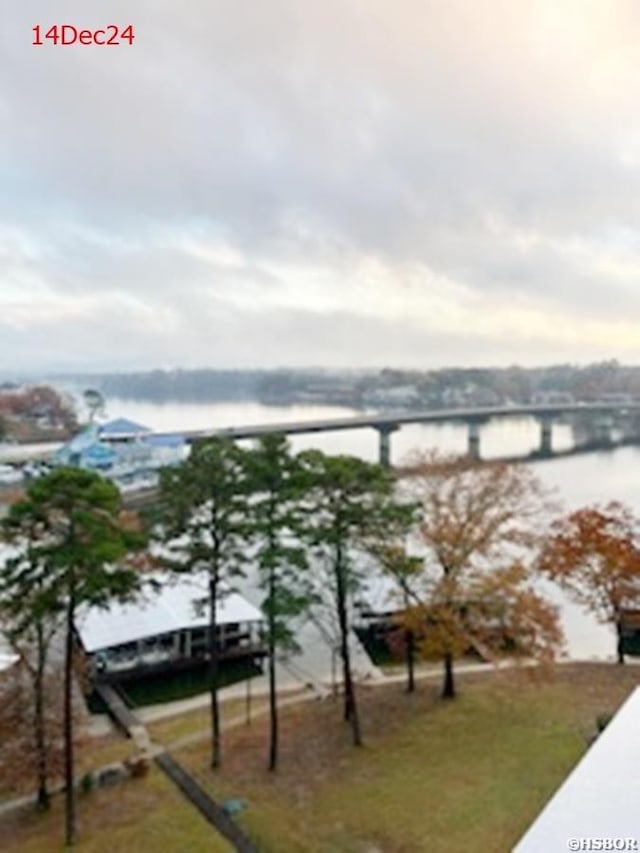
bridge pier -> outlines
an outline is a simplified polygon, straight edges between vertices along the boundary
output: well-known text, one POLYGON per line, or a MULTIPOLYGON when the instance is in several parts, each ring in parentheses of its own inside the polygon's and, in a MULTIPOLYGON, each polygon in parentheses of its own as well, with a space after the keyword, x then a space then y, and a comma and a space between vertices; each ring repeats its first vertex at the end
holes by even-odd
POLYGON ((586 413, 583 416, 575 419, 573 427, 575 447, 607 448, 613 445, 612 429, 613 423, 611 419, 598 413, 594 414, 586 413))
POLYGON ((597 444, 605 447, 610 445, 613 443, 612 432, 612 424, 611 419, 602 417, 595 420, 594 425, 594 437, 597 444))
POLYGON ((541 418, 539 422, 540 426, 540 443, 538 453, 541 456, 552 456, 553 454, 552 438, 553 428, 553 423, 551 419, 547 418, 541 418))
POLYGON ((571 423, 572 438, 574 448, 582 447, 588 444, 590 440, 590 433, 585 418, 574 414, 571 423))
POLYGON ((379 436, 379 464, 386 468, 391 468, 391 434, 399 428, 396 424, 385 424, 376 426, 379 436))
POLYGON ((468 421, 468 445, 467 454, 470 459, 475 460, 481 460, 480 443, 480 429, 481 423, 478 421, 468 421))
POLYGON ((640 441, 640 419, 637 415, 633 416, 629 415, 625 415, 619 419, 617 425, 620 431, 620 439, 621 443, 635 442, 640 441))

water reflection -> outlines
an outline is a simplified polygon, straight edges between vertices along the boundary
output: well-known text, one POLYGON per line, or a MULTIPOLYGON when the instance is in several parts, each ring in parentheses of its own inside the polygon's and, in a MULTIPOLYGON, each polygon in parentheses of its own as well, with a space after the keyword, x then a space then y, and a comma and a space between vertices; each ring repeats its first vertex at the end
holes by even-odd
MULTIPOLYGON (((640 513, 640 448, 625 447, 620 449, 533 463, 535 472, 545 484, 556 489, 566 509, 576 508, 592 502, 622 501, 640 513)), ((357 410, 338 406, 271 406, 255 403, 186 404, 182 403, 158 404, 127 400, 108 399, 108 409, 110 417, 125 416, 157 430, 193 429, 344 417, 360 414, 357 410)), ((547 585, 548 595, 560 605, 570 656, 579 658, 612 657, 614 646, 613 633, 608 627, 597 624, 593 617, 571 602, 555 587, 547 585)), ((487 458, 508 455, 526 454, 539 447, 540 427, 534 418, 525 418, 489 422, 481 430, 482 455, 487 458)), ((397 462, 414 449, 438 448, 442 450, 463 453, 467 446, 467 427, 462 424, 408 425, 392 435, 392 458, 397 462)), ((371 428, 350 431, 294 436, 291 442, 295 450, 313 447, 332 453, 348 453, 372 461, 378 459, 378 434, 371 428)), ((572 446, 573 436, 569 425, 554 424, 553 449, 563 450, 572 446)))

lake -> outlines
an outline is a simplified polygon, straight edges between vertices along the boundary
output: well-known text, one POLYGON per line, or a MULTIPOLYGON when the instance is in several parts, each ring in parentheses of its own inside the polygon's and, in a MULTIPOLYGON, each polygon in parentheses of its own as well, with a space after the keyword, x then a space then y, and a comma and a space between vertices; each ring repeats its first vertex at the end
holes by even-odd
MULTIPOLYGON (((161 404, 111 398, 107 402, 108 417, 124 416, 157 430, 163 431, 263 424, 358 415, 361 411, 344 407, 307 405, 273 406, 253 402, 202 404, 169 403, 161 404)), ((535 472, 546 485, 554 489, 565 509, 569 510, 594 502, 622 501, 640 513, 640 448, 625 447, 617 449, 533 463, 535 472)), ((612 629, 598 623, 554 586, 545 584, 545 592, 560 606, 563 625, 567 639, 567 652, 570 657, 581 659, 614 659, 614 639, 612 629)), ((537 447, 539 442, 539 426, 532 417, 490 422, 481 431, 482 454, 486 458, 527 453, 537 447)), ((442 425, 409 425, 392 435, 392 458, 397 463, 412 450, 436 447, 444 451, 466 452, 467 431, 464 425, 446 424, 442 425)), ((372 461, 378 459, 378 434, 371 428, 350 431, 294 436, 291 441, 294 450, 314 447, 330 453, 348 453, 372 461)), ((554 425, 554 449, 566 449, 573 445, 572 431, 569 425, 554 425)), ((255 590, 248 590, 248 597, 255 598, 255 590)))

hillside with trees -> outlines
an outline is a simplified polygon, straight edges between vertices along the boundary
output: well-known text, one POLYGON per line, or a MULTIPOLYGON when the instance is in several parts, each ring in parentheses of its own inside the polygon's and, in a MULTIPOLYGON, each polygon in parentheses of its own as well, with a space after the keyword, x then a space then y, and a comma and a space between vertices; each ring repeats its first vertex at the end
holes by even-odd
POLYGON ((579 401, 592 402, 603 399, 640 398, 640 367, 620 365, 615 359, 586 365, 564 364, 542 367, 457 367, 426 370, 412 369, 348 370, 300 369, 249 370, 177 369, 71 377, 76 381, 90 385, 106 396, 157 402, 212 402, 259 401, 270 404, 308 403, 351 406, 358 408, 401 408, 414 409, 532 403, 539 401, 579 401))

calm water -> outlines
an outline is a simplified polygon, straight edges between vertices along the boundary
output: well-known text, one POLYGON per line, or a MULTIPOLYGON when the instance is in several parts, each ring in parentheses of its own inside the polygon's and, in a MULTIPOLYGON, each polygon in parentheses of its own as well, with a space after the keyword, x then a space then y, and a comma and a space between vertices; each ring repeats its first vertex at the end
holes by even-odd
MULTIPOLYGON (((554 489, 565 509, 573 509, 591 502, 622 501, 640 512, 640 448, 622 448, 617 450, 535 463, 534 470, 543 482, 554 489)), ((107 402, 109 417, 125 416, 158 430, 166 430, 247 425, 357 415, 358 411, 338 406, 269 406, 256 403, 190 404, 158 404, 111 399, 107 402)), ((606 626, 598 625, 592 616, 571 602, 550 584, 544 591, 560 605, 569 656, 576 658, 612 658, 614 645, 613 632, 606 626)), ((538 447, 539 429, 535 420, 525 418, 489 423, 481 432, 482 454, 486 457, 526 453, 538 447)), ((445 450, 465 452, 467 435, 465 426, 447 425, 406 426, 392 436, 392 456, 396 462, 412 450, 435 447, 445 450)), ((351 431, 292 437, 294 450, 313 447, 329 452, 354 454, 371 461, 378 460, 378 435, 372 428, 351 431)), ((570 426, 554 426, 554 447, 560 449, 571 447, 573 439, 570 426)))
MULTIPOLYGON (((553 489, 566 510, 595 502, 620 501, 640 512, 640 448, 627 448, 535 463, 534 471, 546 485, 553 489)), ((339 406, 269 406, 255 403, 191 404, 157 404, 110 398, 106 409, 110 418, 124 416, 160 431, 276 423, 358 415, 359 411, 339 406)), ((614 644, 611 628, 597 624, 592 616, 570 601, 554 585, 544 585, 544 592, 559 605, 567 643, 566 652, 573 658, 613 658, 614 644)), ((461 453, 466 450, 467 432, 463 425, 408 425, 392 435, 392 458, 397 463, 413 450, 432 448, 461 453)), ((483 457, 524 454, 538 447, 539 427, 533 419, 524 418, 488 423, 480 432, 483 457)), ((294 450, 315 447, 330 453, 349 453, 374 462, 378 457, 378 435, 372 428, 294 437, 291 441, 294 450)), ((301 628, 301 639, 306 651, 297 664, 325 679, 331 665, 326 645, 312 625, 301 628)), ((561 449, 572 447, 573 439, 570 427, 557 424, 554 428, 554 448, 561 449)), ((248 581, 243 591, 254 603, 259 604, 260 592, 248 581)))

